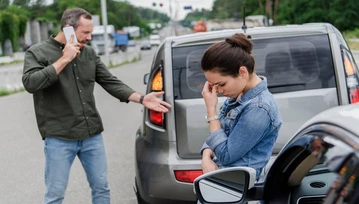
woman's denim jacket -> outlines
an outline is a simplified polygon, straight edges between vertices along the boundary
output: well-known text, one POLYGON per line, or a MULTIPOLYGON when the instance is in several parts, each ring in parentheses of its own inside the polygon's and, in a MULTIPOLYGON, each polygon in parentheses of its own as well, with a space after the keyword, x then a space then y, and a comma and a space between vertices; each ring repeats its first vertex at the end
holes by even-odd
POLYGON ((254 87, 246 92, 243 96, 237 99, 227 99, 224 103, 220 110, 220 116, 221 129, 217 130, 210 134, 203 146, 201 152, 206 148, 212 149, 215 154, 214 160, 219 168, 238 166, 248 166, 256 169, 258 179, 263 168, 269 160, 282 122, 280 116, 277 104, 273 96, 269 91, 267 87, 267 82, 266 78, 262 77, 262 81, 254 87))

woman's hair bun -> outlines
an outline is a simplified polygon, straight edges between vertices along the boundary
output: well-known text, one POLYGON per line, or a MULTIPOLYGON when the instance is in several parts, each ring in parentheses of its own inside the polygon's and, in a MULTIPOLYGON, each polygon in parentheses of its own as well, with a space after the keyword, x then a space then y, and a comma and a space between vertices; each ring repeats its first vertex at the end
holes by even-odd
POLYGON ((248 53, 251 54, 251 53, 253 46, 252 42, 249 39, 246 35, 242 34, 234 34, 234 35, 225 39, 225 41, 233 47, 238 47, 242 49, 248 53))

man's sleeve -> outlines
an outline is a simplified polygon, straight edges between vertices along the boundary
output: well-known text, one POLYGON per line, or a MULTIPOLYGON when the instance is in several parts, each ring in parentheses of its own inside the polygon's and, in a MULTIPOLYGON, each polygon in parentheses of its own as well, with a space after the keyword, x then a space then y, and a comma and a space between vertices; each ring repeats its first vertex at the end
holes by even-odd
POLYGON ((22 80, 24 87, 28 92, 33 93, 41 89, 42 89, 46 88, 55 83, 58 81, 58 76, 55 69, 52 64, 50 65, 46 65, 42 63, 41 64, 41 59, 37 59, 36 55, 34 54, 32 50, 28 50, 25 54, 23 73, 22 80))
POLYGON ((102 86, 108 93, 117 98, 122 102, 128 102, 128 100, 129 96, 135 92, 135 91, 111 73, 106 66, 101 60, 99 56, 97 56, 96 59, 96 82, 102 86))

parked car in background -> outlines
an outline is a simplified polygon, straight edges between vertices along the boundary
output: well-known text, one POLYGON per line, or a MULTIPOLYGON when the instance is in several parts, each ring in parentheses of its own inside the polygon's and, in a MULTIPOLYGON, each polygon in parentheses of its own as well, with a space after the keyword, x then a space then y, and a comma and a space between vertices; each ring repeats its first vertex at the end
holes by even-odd
POLYGON ((149 38, 150 40, 150 44, 153 46, 159 46, 161 42, 160 37, 158 34, 152 34, 152 36, 151 34, 149 38))
POLYGON ((130 47, 135 47, 136 45, 136 41, 134 40, 129 40, 127 46, 130 47))
MULTIPOLYGON (((196 196, 193 191, 193 181, 202 174, 200 149, 208 135, 208 125, 205 121, 206 109, 201 92, 206 79, 200 67, 200 61, 205 50, 211 45, 236 33, 245 33, 240 29, 204 32, 181 36, 175 36, 167 38, 158 47, 151 65, 149 74, 145 75, 147 86, 146 92, 159 91, 166 91, 162 99, 172 104, 171 110, 165 114, 145 109, 143 113, 143 120, 136 134, 135 150, 136 190, 139 203, 174 203, 178 201, 196 202, 196 196)), ((246 30, 246 34, 250 36, 254 44, 252 53, 256 63, 255 68, 256 74, 267 77, 269 89, 276 99, 283 122, 273 153, 273 159, 293 135, 308 119, 325 110, 336 106, 359 102, 359 84, 358 69, 350 51, 341 33, 332 24, 320 23, 309 24, 250 28, 246 30)), ((218 110, 226 98, 219 97, 218 110)), ((267 167, 262 174, 268 173, 267 167)), ((233 121, 237 118, 233 115, 233 121)))
POLYGON ((144 39, 142 40, 141 41, 140 46, 141 50, 147 50, 151 49, 151 44, 149 40, 148 39, 144 39))
POLYGON ((359 147, 359 104, 352 104, 350 105, 332 108, 321 113, 309 120, 285 146, 276 159, 270 169, 263 182, 256 182, 256 173, 254 169, 249 167, 236 167, 223 169, 216 171, 210 172, 197 178, 194 183, 195 191, 201 203, 244 203, 249 201, 260 200, 264 203, 315 204, 319 204, 346 203, 350 204, 359 203, 359 147))

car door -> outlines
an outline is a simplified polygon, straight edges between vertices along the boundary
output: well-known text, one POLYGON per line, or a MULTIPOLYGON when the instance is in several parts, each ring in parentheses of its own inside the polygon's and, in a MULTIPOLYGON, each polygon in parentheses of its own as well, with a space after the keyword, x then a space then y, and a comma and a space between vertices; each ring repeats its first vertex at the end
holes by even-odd
POLYGON ((267 203, 296 203, 300 204, 309 203, 348 203, 353 201, 354 197, 348 195, 353 195, 356 186, 358 182, 356 178, 359 168, 358 145, 358 139, 356 135, 344 129, 333 124, 315 124, 310 126, 302 131, 287 144, 274 163, 271 168, 264 183, 263 200, 267 203))
POLYGON ((271 168, 265 180, 254 184, 255 174, 248 171, 248 167, 242 167, 226 168, 203 175, 195 180, 195 189, 198 197, 201 203, 242 203, 261 200, 261 203, 276 204, 288 203, 293 204, 303 204, 358 203, 359 201, 359 180, 357 176, 359 172, 358 134, 354 134, 341 125, 324 123, 313 123, 295 136, 285 147, 278 156, 271 168))

